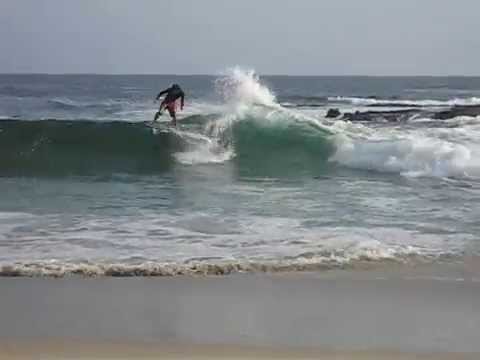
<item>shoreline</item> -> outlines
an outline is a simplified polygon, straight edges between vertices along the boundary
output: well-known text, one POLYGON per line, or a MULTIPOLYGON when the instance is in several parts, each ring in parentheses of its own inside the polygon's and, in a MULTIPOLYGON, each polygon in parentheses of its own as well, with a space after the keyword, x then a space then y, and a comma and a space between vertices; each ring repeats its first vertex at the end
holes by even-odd
POLYGON ((370 275, 374 273, 414 277, 425 276, 435 279, 446 274, 450 279, 453 275, 456 280, 480 282, 480 256, 463 256, 432 259, 419 256, 412 256, 403 260, 394 258, 366 259, 361 258, 348 261, 342 261, 334 259, 320 258, 307 261, 292 260, 288 261, 227 261, 176 263, 165 263, 148 261, 136 264, 123 263, 64 263, 58 262, 4 263, 0 263, 0 279, 13 278, 28 278, 41 279, 54 278, 58 279, 117 278, 150 278, 183 277, 200 278, 223 277, 247 275, 288 276, 296 274, 309 276, 313 274, 340 274, 345 273, 370 275))

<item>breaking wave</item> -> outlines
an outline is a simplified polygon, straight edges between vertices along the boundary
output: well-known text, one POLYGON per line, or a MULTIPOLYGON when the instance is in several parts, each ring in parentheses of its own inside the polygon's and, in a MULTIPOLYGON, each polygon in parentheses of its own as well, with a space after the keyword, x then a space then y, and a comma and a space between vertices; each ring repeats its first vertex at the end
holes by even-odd
MULTIPOLYGON (((448 125, 443 127, 421 128, 400 128, 382 127, 375 129, 369 128, 360 124, 346 124, 343 132, 335 137, 336 150, 330 161, 352 168, 402 174, 407 176, 438 177, 444 178, 449 177, 480 177, 480 147, 478 143, 480 136, 480 121, 471 120, 458 127, 452 127, 448 125)), ((461 118, 450 120, 449 125, 463 123, 461 118)))
MULTIPOLYGON (((278 103, 276 97, 254 72, 234 68, 227 71, 216 80, 215 87, 222 100, 221 106, 204 104, 199 108, 201 112, 182 119, 179 131, 156 132, 141 122, 111 121, 107 122, 78 120, 66 121, 45 120, 41 121, 4 120, 0 121, 0 175, 92 175, 108 173, 157 173, 167 170, 176 164, 193 166, 200 164, 219 164, 231 161, 242 170, 250 174, 283 175, 306 171, 315 172, 333 165, 365 170, 394 173, 413 176, 456 177, 480 177, 480 122, 473 118, 466 122, 456 119, 439 122, 429 118, 428 127, 418 119, 409 123, 409 127, 377 126, 325 119, 325 111, 315 113, 286 108, 278 103)), ((341 97, 333 100, 366 105, 379 105, 424 106, 480 103, 478 98, 452 100, 448 102, 389 100, 341 97)), ((62 99, 56 99, 58 106, 78 106, 79 104, 62 99)))

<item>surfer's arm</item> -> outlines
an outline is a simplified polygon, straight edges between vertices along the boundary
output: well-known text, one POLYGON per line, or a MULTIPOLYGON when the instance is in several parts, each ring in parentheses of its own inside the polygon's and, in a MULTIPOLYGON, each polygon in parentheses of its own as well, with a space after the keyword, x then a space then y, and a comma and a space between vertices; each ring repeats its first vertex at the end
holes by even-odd
POLYGON ((162 91, 157 95, 156 100, 157 100, 163 95, 168 93, 169 89, 167 89, 162 91))
POLYGON ((182 91, 180 96, 181 102, 181 110, 183 110, 184 105, 184 101, 185 95, 183 91, 182 91))

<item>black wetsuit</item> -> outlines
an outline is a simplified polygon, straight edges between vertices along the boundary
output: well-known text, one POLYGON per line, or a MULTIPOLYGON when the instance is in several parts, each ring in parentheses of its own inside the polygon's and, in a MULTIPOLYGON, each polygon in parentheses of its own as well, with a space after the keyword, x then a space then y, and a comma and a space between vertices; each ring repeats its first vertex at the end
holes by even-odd
POLYGON ((180 98, 181 98, 182 104, 183 107, 184 97, 184 93, 180 86, 176 84, 174 84, 169 88, 160 92, 157 97, 157 101, 161 96, 166 94, 166 96, 162 103, 163 103, 167 104, 175 101, 180 98))

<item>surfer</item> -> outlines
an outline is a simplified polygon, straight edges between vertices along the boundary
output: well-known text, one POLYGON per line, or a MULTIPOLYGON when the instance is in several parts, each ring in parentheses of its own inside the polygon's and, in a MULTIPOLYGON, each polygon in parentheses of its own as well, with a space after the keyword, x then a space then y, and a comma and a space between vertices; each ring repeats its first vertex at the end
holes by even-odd
POLYGON ((172 125, 176 127, 176 112, 178 104, 178 100, 180 99, 180 109, 183 110, 184 104, 184 99, 185 95, 183 91, 178 84, 173 84, 168 88, 160 92, 156 97, 156 101, 158 101, 160 97, 166 94, 165 98, 163 100, 160 105, 159 111, 155 115, 154 121, 156 121, 161 114, 162 114, 162 110, 167 109, 172 120, 172 125))

